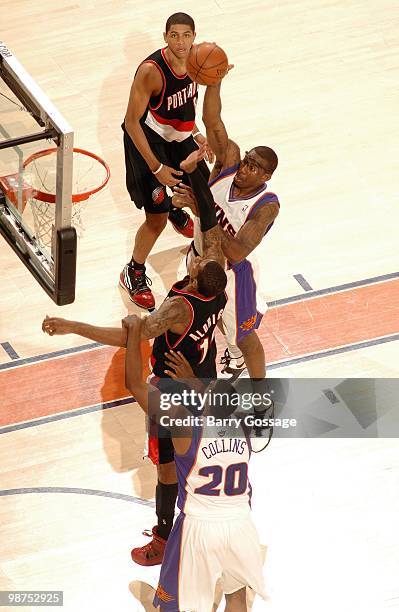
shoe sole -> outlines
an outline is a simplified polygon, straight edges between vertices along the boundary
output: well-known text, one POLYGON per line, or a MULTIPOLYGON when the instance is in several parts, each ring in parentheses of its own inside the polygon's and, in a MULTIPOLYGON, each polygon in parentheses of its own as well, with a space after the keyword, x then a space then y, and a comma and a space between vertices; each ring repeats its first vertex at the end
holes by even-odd
POLYGON ((131 556, 133 562, 141 566, 147 567, 152 566, 161 565, 162 563, 162 561, 158 561, 154 563, 148 562, 143 563, 139 561, 136 560, 131 556))
POLYGON ((119 280, 119 285, 127 294, 130 300, 130 301, 143 310, 147 311, 148 312, 152 312, 155 310, 155 306, 150 308, 148 308, 139 304, 136 302, 135 302, 130 293, 129 289, 123 284, 121 280, 119 280))
POLYGON ((219 376, 224 379, 229 380, 233 382, 239 378, 241 377, 246 378, 248 378, 248 371, 246 367, 239 369, 227 368, 219 373, 219 376), (246 376, 244 375, 242 374, 246 374, 246 376))
POLYGON ((177 233, 188 239, 192 240, 194 236, 194 233, 190 233, 189 235, 186 234, 171 221, 169 222, 173 225, 172 226, 177 233))

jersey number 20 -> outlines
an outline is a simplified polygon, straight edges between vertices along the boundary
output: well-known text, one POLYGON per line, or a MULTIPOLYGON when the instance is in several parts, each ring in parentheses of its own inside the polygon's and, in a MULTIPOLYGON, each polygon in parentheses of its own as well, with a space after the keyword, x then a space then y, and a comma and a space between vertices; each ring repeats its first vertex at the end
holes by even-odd
POLYGON ((229 496, 239 495, 244 493, 247 487, 248 473, 248 463, 238 463, 229 465, 225 470, 219 465, 207 466, 200 469, 198 473, 202 476, 207 477, 212 477, 211 481, 195 489, 194 493, 199 494, 213 496, 219 496, 221 491, 220 485, 224 479, 223 489, 225 494, 229 496))

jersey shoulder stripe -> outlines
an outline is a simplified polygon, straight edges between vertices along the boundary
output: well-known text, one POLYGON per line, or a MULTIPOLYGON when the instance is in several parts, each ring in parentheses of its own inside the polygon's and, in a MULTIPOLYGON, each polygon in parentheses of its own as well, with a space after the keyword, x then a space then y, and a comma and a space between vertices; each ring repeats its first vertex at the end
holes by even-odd
POLYGON ((280 204, 277 195, 271 192, 267 192, 262 195, 252 206, 247 215, 246 220, 249 220, 258 209, 261 205, 274 202, 278 204, 280 208, 280 204))
POLYGON ((233 166, 222 171, 222 172, 209 182, 209 186, 211 187, 213 186, 221 180, 234 174, 235 174, 239 166, 239 164, 237 164, 233 166))

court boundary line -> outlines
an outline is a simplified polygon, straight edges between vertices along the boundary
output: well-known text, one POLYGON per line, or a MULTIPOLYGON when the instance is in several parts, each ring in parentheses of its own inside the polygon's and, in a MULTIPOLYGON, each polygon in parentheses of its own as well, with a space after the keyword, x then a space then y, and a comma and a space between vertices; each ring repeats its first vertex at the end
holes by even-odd
POLYGON ((300 301, 312 299, 313 298, 336 293, 359 287, 370 285, 399 278, 399 272, 395 272, 386 274, 339 285, 323 289, 310 291, 285 298, 278 299, 273 301, 267 302, 269 308, 289 304, 300 301))
POLYGON ((136 401, 133 396, 129 396, 101 403, 88 406, 41 417, 34 419, 0 427, 0 434, 1 434, 28 428, 74 417, 101 411, 131 403, 135 403, 136 401))
POLYGON ((289 366, 308 361, 312 361, 318 359, 365 348, 399 340, 399 333, 388 335, 372 339, 346 345, 343 345, 330 349, 296 357, 278 362, 271 362, 266 365, 266 369, 276 369, 280 367, 289 367, 289 366))
MULTIPOLYGON (((399 271, 374 277, 319 290, 314 290, 289 297, 267 302, 268 308, 273 308, 301 301, 341 292, 354 288, 375 284, 386 281, 399 279, 399 271)), ((2 364, 0 364, 0 371, 20 367, 29 364, 36 363, 47 360, 64 357, 64 356, 98 348, 109 345, 94 342, 88 344, 80 345, 31 357, 23 358, 2 364)), ((117 349, 122 347, 113 347, 117 349)))
MULTIPOLYGON (((37 363, 52 359, 61 358, 68 355, 96 349, 106 346, 111 346, 95 342, 86 344, 59 350, 35 356, 24 358, 10 362, 0 364, 0 371, 24 366, 28 364, 37 363)), ((113 347, 117 349, 122 347, 113 347)))
MULTIPOLYGON (((137 401, 132 397, 126 397, 107 402, 43 417, 6 426, 0 427, 0 435, 65 419, 124 405, 137 401)), ((399 340, 399 334, 384 336, 371 340, 367 340, 357 343, 342 346, 327 350, 277 362, 272 362, 266 365, 268 370, 282 368, 301 363, 348 352, 399 340)))
POLYGON ((99 490, 69 487, 24 487, 22 488, 8 489, 0 490, 0 497, 25 494, 41 494, 45 493, 68 494, 76 494, 102 497, 116 499, 153 508, 155 507, 155 503, 149 500, 137 497, 119 493, 99 490))

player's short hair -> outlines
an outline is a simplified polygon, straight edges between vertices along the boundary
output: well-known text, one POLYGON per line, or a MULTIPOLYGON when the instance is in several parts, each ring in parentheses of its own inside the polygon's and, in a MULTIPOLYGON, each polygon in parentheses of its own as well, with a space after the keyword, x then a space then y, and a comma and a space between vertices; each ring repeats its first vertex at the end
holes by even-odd
POLYGON ((173 25, 188 25, 194 34, 195 30, 195 24, 193 18, 187 14, 182 12, 178 12, 173 14, 167 19, 165 29, 166 34, 173 25))
POLYGON ((278 166, 278 159, 277 155, 274 150, 266 146, 258 146, 253 149, 257 155, 261 157, 266 163, 268 171, 272 174, 278 166))
POLYGON ((198 273, 197 281, 199 293, 205 297, 213 297, 223 292, 227 283, 227 276, 222 266, 217 261, 208 261, 205 265, 198 273))

